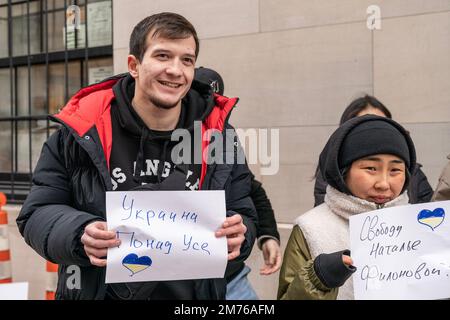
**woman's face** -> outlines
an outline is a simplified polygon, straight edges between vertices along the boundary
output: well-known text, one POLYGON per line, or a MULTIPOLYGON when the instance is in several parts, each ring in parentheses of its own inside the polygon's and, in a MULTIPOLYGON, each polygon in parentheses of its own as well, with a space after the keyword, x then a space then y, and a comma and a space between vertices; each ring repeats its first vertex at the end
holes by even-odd
POLYGON ((357 197, 365 200, 379 204, 383 204, 392 200, 399 196, 403 188, 406 177, 406 167, 404 161, 397 156, 386 154, 378 154, 359 159, 353 162, 345 178, 346 184, 352 194, 357 197))

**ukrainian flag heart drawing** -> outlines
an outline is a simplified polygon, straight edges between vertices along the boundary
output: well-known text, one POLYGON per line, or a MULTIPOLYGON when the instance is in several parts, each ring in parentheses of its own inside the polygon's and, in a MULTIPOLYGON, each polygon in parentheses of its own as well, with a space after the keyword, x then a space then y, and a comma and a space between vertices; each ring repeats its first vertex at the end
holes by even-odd
POLYGON ((152 261, 150 257, 146 256, 139 257, 135 254, 128 254, 122 261, 122 265, 126 268, 131 271, 132 274, 129 276, 133 276, 133 275, 142 271, 148 268, 152 265, 152 261))
POLYGON ((445 218, 445 212, 443 208, 437 208, 432 211, 427 209, 425 209, 420 211, 417 217, 418 222, 429 227, 434 231, 440 224, 442 224, 445 218))

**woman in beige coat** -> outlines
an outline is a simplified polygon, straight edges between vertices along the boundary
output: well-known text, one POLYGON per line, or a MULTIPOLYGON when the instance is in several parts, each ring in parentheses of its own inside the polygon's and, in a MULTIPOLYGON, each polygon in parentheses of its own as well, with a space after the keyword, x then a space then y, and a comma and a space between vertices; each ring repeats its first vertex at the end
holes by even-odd
POLYGON ((323 177, 328 184, 324 203, 305 213, 297 218, 285 251, 279 282, 278 299, 353 299, 353 287, 350 277, 356 269, 352 264, 349 248, 349 216, 382 208, 408 204, 406 189, 410 174, 416 165, 415 149, 412 141, 405 129, 393 120, 373 115, 367 115, 349 120, 334 132, 321 154, 319 164, 323 177))

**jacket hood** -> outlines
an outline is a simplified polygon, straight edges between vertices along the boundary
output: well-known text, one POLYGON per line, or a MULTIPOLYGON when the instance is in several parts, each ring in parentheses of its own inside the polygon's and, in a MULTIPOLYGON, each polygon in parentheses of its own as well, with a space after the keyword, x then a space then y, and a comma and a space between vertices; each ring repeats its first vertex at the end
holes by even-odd
POLYGON ((344 140, 354 128, 365 122, 372 121, 384 121, 396 128, 403 136, 408 146, 409 156, 409 166, 407 166, 406 179, 402 192, 404 192, 409 182, 409 177, 414 171, 416 164, 416 156, 414 144, 408 132, 398 123, 388 118, 371 115, 366 115, 351 119, 340 126, 336 130, 330 137, 328 141, 320 155, 319 161, 319 165, 322 176, 326 182, 334 188, 344 193, 351 194, 351 193, 347 187, 343 173, 339 167, 341 152, 344 140))
MULTIPOLYGON (((114 76, 96 84, 83 88, 76 93, 59 113, 49 118, 61 123, 77 133, 81 137, 94 127, 98 133, 108 167, 112 147, 111 102, 115 99, 123 99, 123 102, 130 102, 130 92, 134 81, 129 74, 125 73, 114 76)), ((238 101, 238 98, 230 98, 214 94, 208 85, 194 80, 189 91, 182 101, 183 108, 178 127, 190 130, 194 129, 194 120, 202 121, 201 129, 203 133, 209 130, 217 130, 221 132, 225 129, 227 121, 232 110, 238 101)), ((210 141, 202 141, 202 150, 206 150, 210 141)), ((130 130, 134 131, 140 128, 139 120, 130 130)), ((202 165, 202 178, 206 172, 206 164, 202 165)), ((141 131, 138 136, 143 136, 141 131)))
MULTIPOLYGON (((128 73, 124 73, 108 78, 101 82, 80 89, 59 112, 49 118, 63 123, 77 132, 79 136, 82 136, 96 124, 99 130, 99 124, 106 122, 110 119, 110 104, 113 99, 121 99, 121 102, 129 103, 134 95, 134 80, 128 73)), ((189 91, 182 101, 183 106, 181 120, 176 127, 193 130, 193 121, 202 121, 206 124, 206 129, 214 129, 222 131, 231 111, 238 101, 238 98, 230 98, 213 93, 212 88, 206 84, 196 80, 194 80, 189 91)), ((100 125, 100 130, 109 130, 100 125)))
MULTIPOLYGON (((194 121, 203 121, 211 112, 215 106, 214 95, 210 87, 198 81, 194 81, 191 88, 182 100, 180 117, 175 129, 183 128, 190 131, 194 131, 194 121)), ((121 78, 113 87, 114 96, 120 108, 119 115, 119 122, 122 128, 126 130, 131 134, 137 136, 141 136, 143 130, 146 126, 134 109, 131 102, 133 100, 135 88, 135 80, 128 74, 121 78)), ((161 139, 170 140, 170 132, 165 135, 160 133, 157 138, 161 139)))

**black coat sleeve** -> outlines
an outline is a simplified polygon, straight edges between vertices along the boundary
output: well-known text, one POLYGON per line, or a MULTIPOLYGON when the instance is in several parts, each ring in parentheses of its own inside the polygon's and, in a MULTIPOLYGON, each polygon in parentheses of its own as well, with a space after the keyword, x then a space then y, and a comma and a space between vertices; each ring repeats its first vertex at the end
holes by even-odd
POLYGON ((257 230, 258 246, 260 246, 259 239, 262 237, 268 237, 265 239, 274 238, 280 241, 280 238, 274 213, 271 203, 261 183, 255 179, 252 179, 251 188, 251 193, 250 195, 255 207, 258 217, 258 226, 257 230))
POLYGON ((16 221, 20 232, 27 243, 39 254, 46 259, 57 264, 87 266, 91 265, 80 242, 80 238, 85 226, 89 223, 96 220, 103 220, 99 217, 76 209, 71 206, 72 201, 70 183, 70 178, 65 166, 63 147, 64 135, 64 130, 60 129, 49 138, 43 147, 40 158, 33 174, 33 186, 26 200, 16 221))
POLYGON ((237 213, 242 216, 244 225, 248 228, 245 234, 245 240, 241 247, 241 252, 238 258, 237 258, 232 261, 244 261, 250 254, 256 237, 258 220, 255 208, 250 196, 250 190, 251 186, 250 173, 246 165, 236 165, 234 170, 233 170, 231 183, 229 189, 230 191, 227 195, 227 217, 237 213))
MULTIPOLYGON (((258 224, 258 219, 254 204, 250 196, 252 175, 248 167, 247 163, 238 163, 239 155, 245 155, 234 131, 234 130, 227 130, 227 136, 228 142, 232 139, 236 141, 234 150, 235 162, 232 166, 231 172, 225 187, 226 197, 227 217, 237 213, 242 216, 244 225, 248 228, 245 234, 245 239, 241 246, 240 255, 236 258, 228 262, 226 273, 227 278, 233 275, 243 267, 243 263, 249 256, 253 247, 256 237, 256 232, 258 224)), ((233 129, 230 125, 227 129, 233 129)), ((223 167, 227 168, 228 166, 223 167)))

